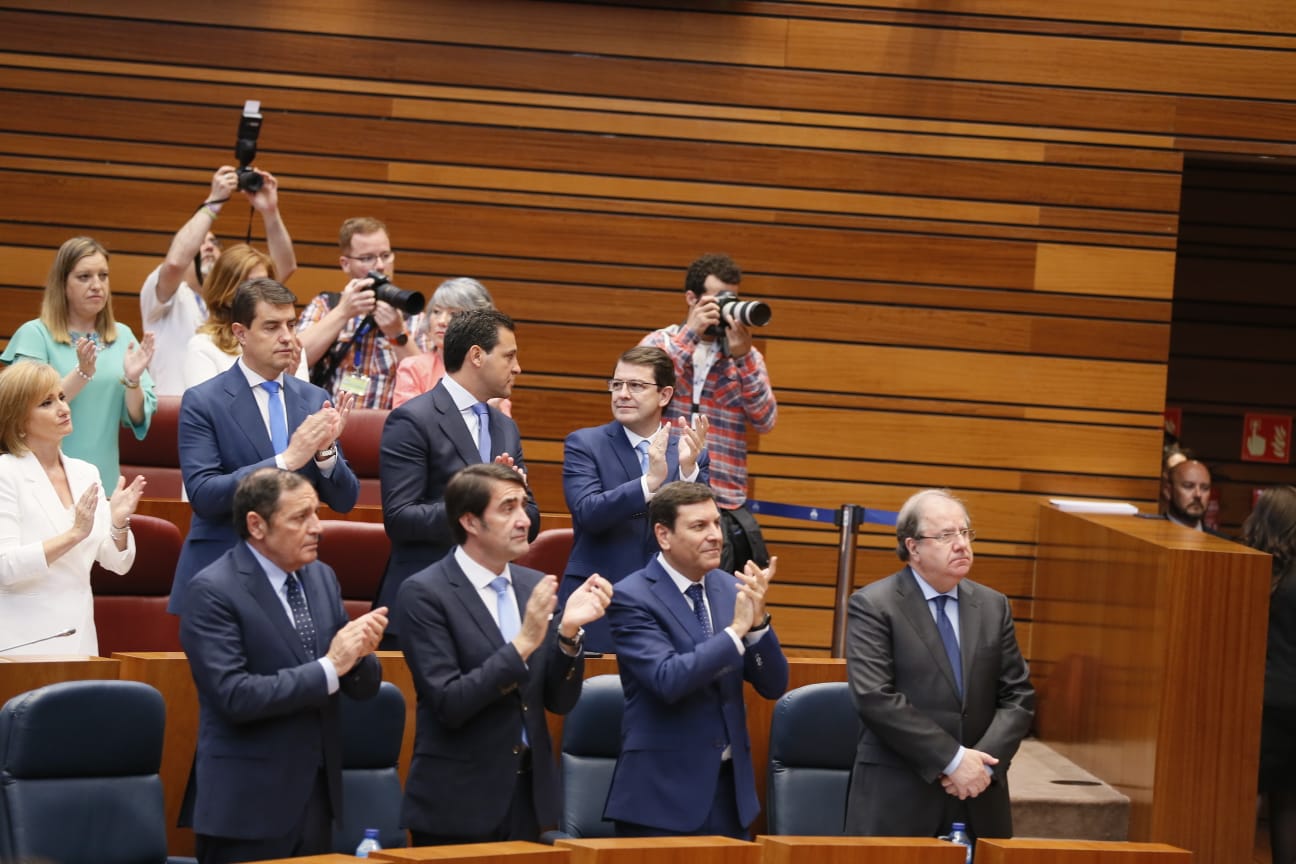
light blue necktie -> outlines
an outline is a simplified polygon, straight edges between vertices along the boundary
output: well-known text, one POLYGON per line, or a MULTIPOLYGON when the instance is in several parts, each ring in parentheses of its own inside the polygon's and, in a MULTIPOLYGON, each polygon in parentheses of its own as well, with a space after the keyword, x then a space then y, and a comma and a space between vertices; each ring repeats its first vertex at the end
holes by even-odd
POLYGON ((946 602, 950 599, 947 595, 938 595, 932 598, 936 605, 936 625, 946 653, 953 670, 957 693, 961 698, 963 694, 963 686, 960 647, 952 625, 945 611, 946 602))
POLYGON ((703 587, 701 583, 693 583, 686 589, 685 593, 692 601, 694 613, 706 637, 710 638, 714 632, 703 596, 703 587))
POLYGON ((473 405, 472 409, 478 418, 479 426, 478 444, 480 457, 483 463, 488 463, 492 462, 491 451, 491 437, 489 427, 489 421, 488 406, 482 402, 478 402, 473 405))
POLYGON ((288 446, 289 439, 283 402, 279 397, 280 384, 276 381, 266 381, 258 385, 268 393, 269 397, 268 409, 270 436, 273 448, 276 454, 284 452, 288 446))
MULTIPOLYGON (((509 596, 510 581, 505 577, 499 575, 488 584, 497 594, 497 611, 500 630, 505 642, 511 642, 520 630, 521 626, 517 605, 509 596)), ((527 745, 528 741, 524 723, 522 734, 522 742, 527 745)))
POLYGON ((637 444, 635 449, 638 451, 641 473, 646 474, 648 470, 649 462, 649 458, 648 454, 649 448, 649 441, 645 438, 637 444))

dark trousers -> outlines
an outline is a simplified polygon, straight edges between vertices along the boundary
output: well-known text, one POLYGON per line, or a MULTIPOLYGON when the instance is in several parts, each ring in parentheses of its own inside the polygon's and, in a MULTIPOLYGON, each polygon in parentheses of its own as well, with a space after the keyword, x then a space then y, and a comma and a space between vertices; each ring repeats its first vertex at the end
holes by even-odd
POLYGON ((722 765, 711 807, 704 821, 697 829, 686 832, 668 830, 652 826, 618 820, 614 823, 617 837, 641 837, 689 835, 696 836, 725 836, 746 841, 751 839, 746 826, 741 824, 737 809, 732 760, 725 760, 722 765))
POLYGON ((329 801, 326 777, 321 767, 300 821, 283 836, 272 838, 242 839, 200 834, 195 835, 196 856, 200 864, 239 864, 265 860, 324 854, 332 851, 332 809, 329 801))
POLYGON ((488 842, 515 841, 538 842, 541 832, 534 805, 533 778, 528 761, 523 770, 518 772, 510 806, 502 823, 493 830, 482 835, 442 835, 426 833, 410 830, 412 847, 436 846, 488 842))

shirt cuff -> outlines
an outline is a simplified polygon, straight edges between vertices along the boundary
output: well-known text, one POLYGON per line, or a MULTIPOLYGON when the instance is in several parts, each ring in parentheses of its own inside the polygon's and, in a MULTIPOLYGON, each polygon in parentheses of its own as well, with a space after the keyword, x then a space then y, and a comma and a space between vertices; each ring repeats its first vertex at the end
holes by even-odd
POLYGON ((317 659, 326 676, 328 694, 333 696, 339 689, 339 677, 332 661, 326 656, 317 659))
POLYGON ((278 468, 282 470, 288 470, 284 459, 283 454, 279 453, 275 455, 275 463, 278 468))
POLYGON ((680 480, 687 482, 695 482, 700 473, 700 469, 695 463, 694 469, 687 475, 681 473, 680 480))
POLYGON ((315 466, 325 478, 330 478, 337 464, 337 455, 335 450, 334 454, 327 459, 322 461, 315 461, 315 466))
POLYGON ((724 628, 724 632, 728 635, 735 645, 740 656, 745 655, 746 646, 742 638, 738 637, 732 628, 728 626, 724 628))
POLYGON ((960 745, 955 755, 945 767, 942 773, 948 776, 953 774, 960 764, 965 752, 965 747, 960 745))
POLYGON ((643 496, 643 499, 645 503, 649 502, 652 498, 653 494, 648 488, 646 475, 641 475, 640 481, 640 485, 643 496))

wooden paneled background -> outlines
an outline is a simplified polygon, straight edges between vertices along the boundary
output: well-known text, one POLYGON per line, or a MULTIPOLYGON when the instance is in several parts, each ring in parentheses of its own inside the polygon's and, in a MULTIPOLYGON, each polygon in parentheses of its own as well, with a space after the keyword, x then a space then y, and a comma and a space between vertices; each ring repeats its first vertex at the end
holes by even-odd
MULTIPOLYGON (((1028 654, 1037 512, 1043 496, 1110 497, 1155 507, 1184 153, 1296 157, 1296 4, 1283 0, 1222 4, 1214 0, 995 0, 783 2, 751 0, 602 3, 291 0, 194 4, 141 0, 0 2, 0 173, 0 340, 37 311, 38 287, 59 242, 89 232, 111 247, 115 306, 122 320, 138 325, 137 287, 230 156, 242 100, 263 101, 260 166, 275 172, 302 269, 290 282, 301 298, 341 286, 334 236, 345 216, 374 213, 391 226, 401 286, 429 291, 445 276, 478 276, 519 323, 523 375, 514 402, 542 510, 561 511, 561 438, 609 415, 602 384, 617 354, 650 329, 683 319, 683 269, 701 251, 728 250, 745 268, 744 292, 774 305, 774 322, 759 334, 781 405, 776 431, 752 442, 753 497, 829 508, 847 501, 894 510, 915 487, 946 484, 967 497, 979 533, 977 577, 1014 597, 1028 654)), ((833 532, 770 520, 768 532, 781 559, 777 617, 784 641, 803 654, 827 650, 835 553, 833 532)), ((857 580, 879 578, 897 567, 887 530, 865 533, 857 580)), ((218 228, 229 239, 245 232, 243 208, 227 206, 218 228)))

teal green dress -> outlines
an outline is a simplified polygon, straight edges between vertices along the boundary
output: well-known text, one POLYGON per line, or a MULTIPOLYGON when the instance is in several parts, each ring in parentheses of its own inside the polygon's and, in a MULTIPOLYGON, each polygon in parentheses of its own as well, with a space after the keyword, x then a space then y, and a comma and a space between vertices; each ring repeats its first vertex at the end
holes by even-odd
MULTIPOLYGON (((140 385, 145 395, 143 423, 132 423, 126 406, 125 387, 121 382, 126 347, 136 341, 131 330, 125 325, 117 323, 117 339, 110 345, 102 347, 97 357, 95 375, 70 402, 73 430, 63 442, 62 453, 90 462, 98 468, 105 495, 111 495, 120 475, 117 424, 130 428, 138 440, 144 439, 157 405, 152 379, 146 370, 142 375, 140 385)), ((13 335, 0 359, 5 365, 24 358, 49 363, 62 377, 73 370, 78 363, 75 346, 55 342, 45 325, 38 319, 25 322, 13 335)))

